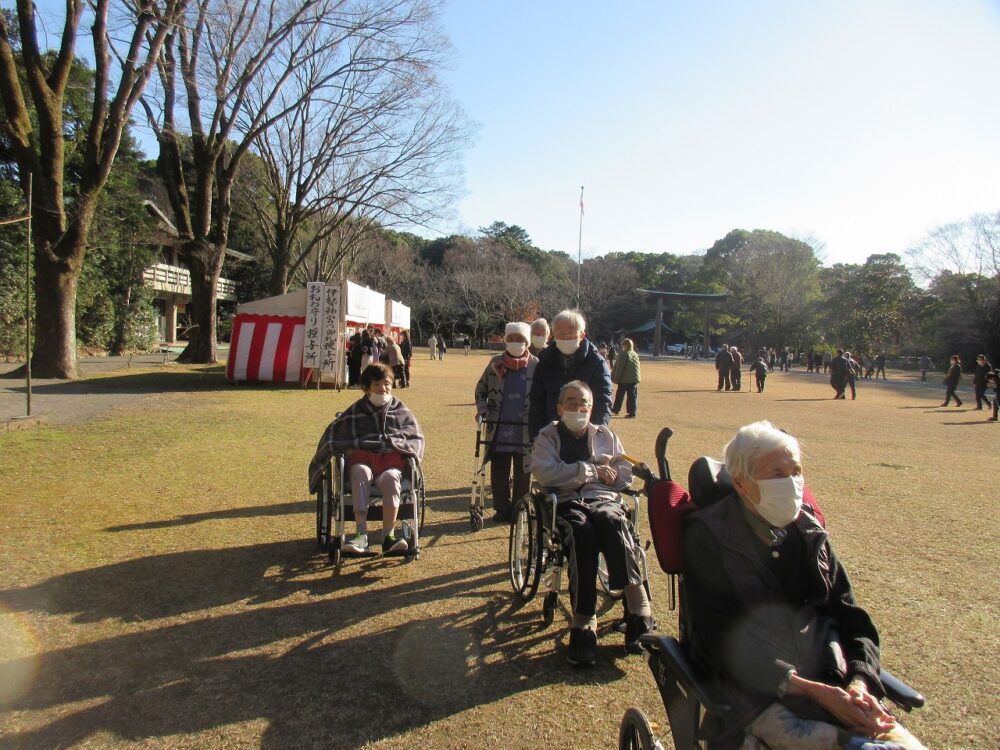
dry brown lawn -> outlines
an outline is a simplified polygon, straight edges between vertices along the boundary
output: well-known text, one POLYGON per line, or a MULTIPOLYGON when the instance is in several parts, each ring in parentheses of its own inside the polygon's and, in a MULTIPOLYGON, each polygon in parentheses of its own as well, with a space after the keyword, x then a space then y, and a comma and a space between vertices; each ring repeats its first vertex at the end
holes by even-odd
MULTIPOLYGON (((306 468, 320 432, 358 393, 229 387, 216 369, 174 368, 110 375, 105 388, 161 387, 167 389, 89 422, 0 436, 0 748, 214 748, 613 747, 624 709, 637 704, 668 734, 664 712, 644 659, 623 656, 620 635, 604 631, 598 668, 575 672, 564 661, 566 610, 544 630, 539 599, 516 609, 506 577, 506 527, 470 533, 467 512, 473 438, 472 388, 487 360, 482 354, 431 362, 422 351, 413 365, 416 387, 399 393, 417 415, 427 435, 428 520, 421 559, 349 561, 338 578, 315 546, 313 505, 306 493, 306 468)), ((835 402, 821 377, 773 374, 764 393, 716 393, 711 366, 691 362, 643 363, 639 420, 613 422, 629 452, 651 462, 653 437, 664 424, 675 429, 670 455, 679 476, 699 453, 717 454, 737 425, 768 417, 802 438, 807 480, 826 510, 834 544, 852 575, 857 594, 881 626, 885 663, 928 696, 928 705, 907 723, 931 747, 1000 747, 998 697, 998 517, 994 510, 1000 426, 985 423, 980 412, 939 408, 940 387, 861 385, 858 401, 835 402)), ((676 618, 666 609, 666 576, 653 573, 654 607, 663 630, 674 633, 676 618)), ((607 607, 601 616, 605 628, 615 614, 607 607)))

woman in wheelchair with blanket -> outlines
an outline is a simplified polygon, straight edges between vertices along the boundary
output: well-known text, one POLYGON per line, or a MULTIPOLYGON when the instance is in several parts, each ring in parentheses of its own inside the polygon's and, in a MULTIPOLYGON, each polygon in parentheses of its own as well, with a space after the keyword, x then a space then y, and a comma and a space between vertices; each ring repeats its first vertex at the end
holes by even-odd
POLYGON ((565 384, 559 392, 557 409, 560 419, 542 428, 535 439, 531 462, 533 474, 540 485, 558 493, 557 523, 568 525, 572 533, 567 535, 570 583, 573 610, 567 659, 574 666, 594 666, 597 656, 596 615, 596 582, 599 552, 605 556, 612 589, 623 589, 626 612, 625 648, 630 653, 639 653, 639 637, 655 627, 645 586, 639 552, 628 526, 627 511, 618 492, 629 485, 632 475, 631 465, 625 458, 621 442, 609 428, 589 423, 594 400, 591 390, 583 381, 575 380, 565 384))
POLYGON ((393 372, 387 365, 377 363, 368 365, 361 373, 359 382, 365 394, 336 418, 323 434, 309 468, 310 492, 318 492, 326 463, 333 455, 347 450, 347 473, 351 484, 356 532, 355 537, 347 541, 344 551, 361 555, 368 550, 367 524, 370 486, 374 484, 383 494, 383 554, 404 554, 408 548, 407 539, 395 536, 394 529, 401 498, 401 484, 407 457, 414 457, 418 462, 423 458, 424 438, 414 415, 401 401, 392 396, 393 372))
POLYGON ((924 747, 887 712, 879 700, 886 694, 880 678, 878 633, 869 615, 856 602, 846 572, 829 544, 828 535, 802 500, 804 483, 798 441, 764 420, 742 427, 726 447, 725 464, 737 492, 687 517, 683 539, 685 605, 693 659, 709 674, 734 709, 731 732, 745 731, 742 749, 760 749, 920 748, 924 747))

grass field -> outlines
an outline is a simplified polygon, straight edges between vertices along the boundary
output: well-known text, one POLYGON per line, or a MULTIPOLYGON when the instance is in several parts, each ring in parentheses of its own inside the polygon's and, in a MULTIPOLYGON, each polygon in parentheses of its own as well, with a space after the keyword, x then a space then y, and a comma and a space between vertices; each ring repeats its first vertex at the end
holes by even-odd
MULTIPOLYGON (((506 580, 507 528, 469 532, 467 508, 474 436, 472 394, 486 355, 429 361, 422 352, 414 363, 415 387, 397 394, 415 411, 427 437, 428 516, 421 559, 348 561, 337 578, 314 542, 314 507, 306 490, 306 468, 323 427, 359 393, 230 387, 217 369, 171 367, 108 376, 105 388, 157 387, 164 391, 86 423, 0 436, 0 748, 446 748, 612 748, 624 709, 637 704, 667 733, 665 715, 644 659, 623 656, 620 634, 603 632, 598 668, 575 672, 564 661, 566 611, 544 630, 540 598, 516 609, 506 580)), ((628 452, 652 463, 653 438, 664 424, 675 429, 670 454, 678 476, 701 453, 717 454, 738 425, 768 417, 802 439, 806 480, 824 506, 835 547, 851 574, 857 595, 881 627, 884 663, 928 696, 928 705, 906 722, 931 748, 1000 747, 1000 700, 997 696, 1000 524, 995 508, 999 427, 966 408, 941 409, 942 388, 861 385, 858 401, 834 402, 823 378, 798 374, 770 376, 766 393, 716 393, 710 365, 678 361, 643 364, 639 420, 613 420, 628 452)), ((676 618, 667 609, 665 575, 653 573, 654 609, 664 631, 675 632, 676 618)), ((599 614, 605 628, 616 612, 599 614)))

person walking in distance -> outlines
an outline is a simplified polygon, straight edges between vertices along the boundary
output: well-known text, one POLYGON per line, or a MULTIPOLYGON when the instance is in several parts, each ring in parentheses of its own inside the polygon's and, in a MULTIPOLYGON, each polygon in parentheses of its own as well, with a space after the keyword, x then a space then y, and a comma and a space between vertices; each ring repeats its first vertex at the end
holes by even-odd
POLYGON ((974 390, 976 401, 976 410, 983 410, 984 401, 988 409, 992 405, 986 393, 987 387, 988 375, 993 371, 993 367, 987 360, 983 353, 977 356, 973 379, 974 390))
POLYGON ((750 365, 749 370, 754 373, 755 379, 755 384, 757 389, 757 393, 763 393, 765 382, 767 375, 767 366, 762 356, 758 356, 756 360, 750 365))
POLYGON ((877 381, 880 372, 883 380, 886 380, 886 373, 885 369, 887 357, 886 352, 882 351, 875 357, 875 378, 877 381))
POLYGON ((437 339, 436 335, 432 333, 432 334, 428 339, 427 343, 430 353, 430 359, 434 361, 437 357, 437 339))
POLYGON ((944 407, 948 406, 953 396, 957 407, 961 407, 963 403, 957 394, 956 390, 960 382, 961 376, 961 364, 959 355, 956 354, 951 356, 951 364, 943 382, 946 387, 946 394, 945 401, 940 405, 944 407))
POLYGON ((622 341, 622 351, 611 373, 612 382, 617 385, 615 397, 611 412, 615 416, 619 415, 624 399, 626 402, 627 418, 635 418, 637 414, 637 390, 640 379, 640 361, 638 355, 634 350, 634 342, 627 338, 622 341))
POLYGON ((717 390, 722 391, 724 386, 726 391, 731 391, 731 376, 732 356, 729 351, 729 346, 724 344, 716 355, 715 364, 718 375, 718 383, 717 390))
POLYGON ((850 388, 852 396, 851 395, 852 400, 856 400, 856 379, 861 373, 861 366, 857 361, 853 359, 850 352, 845 352, 844 357, 848 364, 847 375, 847 382, 850 388))
POLYGON ((925 354, 920 357, 918 365, 921 373, 921 382, 927 382, 927 373, 931 367, 931 359, 925 354))
POLYGON ((730 346, 730 352, 732 363, 730 373, 731 384, 734 391, 741 391, 741 369, 743 362, 742 356, 736 346, 730 346))
POLYGON ((994 390, 994 394, 992 412, 992 416, 986 421, 994 422, 998 422, 998 410, 1000 410, 1000 367, 994 369, 990 376, 992 380, 994 390))
POLYGON ((447 348, 444 335, 443 334, 438 337, 437 344, 437 354, 440 361, 444 361, 447 348))
POLYGON ((837 348, 836 356, 832 358, 829 366, 830 380, 830 385, 835 391, 834 399, 846 399, 845 390, 848 384, 848 374, 850 367, 844 355, 843 350, 837 348))

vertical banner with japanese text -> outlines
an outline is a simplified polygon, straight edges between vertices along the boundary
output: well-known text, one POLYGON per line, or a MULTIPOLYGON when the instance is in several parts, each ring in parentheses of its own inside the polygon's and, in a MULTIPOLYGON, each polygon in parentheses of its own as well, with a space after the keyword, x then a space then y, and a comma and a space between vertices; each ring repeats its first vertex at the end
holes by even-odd
POLYGON ((307 282, 307 299, 304 336, 303 367, 310 369, 317 369, 320 365, 323 337, 324 314, 325 300, 324 291, 326 285, 322 282, 307 282))
POLYGON ((326 284, 324 292, 324 307, 320 356, 320 369, 322 373, 339 373, 342 353, 342 348, 339 341, 340 327, 340 288, 338 284, 326 284))

